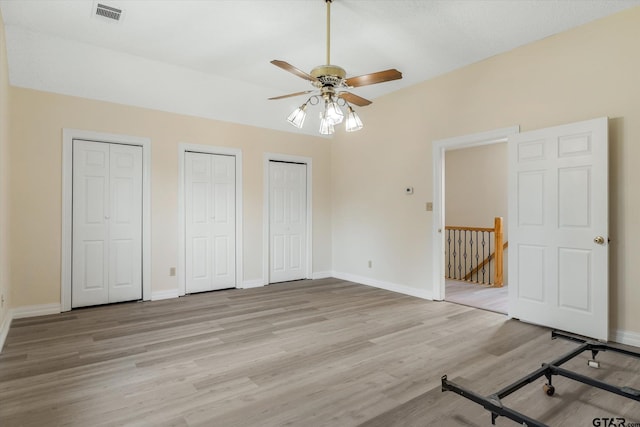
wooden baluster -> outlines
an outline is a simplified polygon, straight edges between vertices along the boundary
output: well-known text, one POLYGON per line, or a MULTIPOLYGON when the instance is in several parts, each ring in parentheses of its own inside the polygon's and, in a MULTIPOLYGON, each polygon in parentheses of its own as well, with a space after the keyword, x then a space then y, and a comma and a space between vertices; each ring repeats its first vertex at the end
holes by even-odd
POLYGON ((502 287, 503 285, 503 218, 501 217, 495 217, 494 221, 495 235, 494 233, 495 243, 495 254, 494 287, 502 287))

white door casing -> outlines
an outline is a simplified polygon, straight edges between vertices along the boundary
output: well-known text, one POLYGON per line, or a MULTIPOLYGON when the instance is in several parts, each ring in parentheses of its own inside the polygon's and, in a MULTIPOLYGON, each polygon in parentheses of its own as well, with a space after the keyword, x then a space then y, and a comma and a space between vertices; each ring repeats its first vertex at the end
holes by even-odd
POLYGON ((603 340, 608 339, 608 154, 607 117, 593 120, 522 133, 509 137, 509 237, 510 241, 509 266, 509 315, 521 320, 603 340))
POLYGON ((185 166, 185 248, 186 254, 185 271, 186 277, 185 292, 189 293, 236 287, 236 214, 235 210, 236 202, 235 164, 236 160, 234 156, 191 152, 186 152, 184 156, 185 166))
POLYGON ((276 161, 269 161, 269 283, 303 279, 307 277, 307 181, 307 164, 276 161))
POLYGON ((72 306, 77 307, 141 299, 142 295, 142 147, 80 140, 73 140, 73 187, 72 306))

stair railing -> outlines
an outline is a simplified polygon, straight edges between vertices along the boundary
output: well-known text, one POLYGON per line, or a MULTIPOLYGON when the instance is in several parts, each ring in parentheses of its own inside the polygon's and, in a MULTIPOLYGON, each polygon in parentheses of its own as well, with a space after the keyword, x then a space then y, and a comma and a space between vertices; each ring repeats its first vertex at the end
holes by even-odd
POLYGON ((458 226, 445 226, 445 254, 447 261, 445 268, 445 277, 451 279, 474 283, 491 285, 495 287, 502 287, 504 282, 503 270, 504 266, 504 251, 508 246, 508 242, 504 242, 503 217, 494 217, 494 228, 458 226))

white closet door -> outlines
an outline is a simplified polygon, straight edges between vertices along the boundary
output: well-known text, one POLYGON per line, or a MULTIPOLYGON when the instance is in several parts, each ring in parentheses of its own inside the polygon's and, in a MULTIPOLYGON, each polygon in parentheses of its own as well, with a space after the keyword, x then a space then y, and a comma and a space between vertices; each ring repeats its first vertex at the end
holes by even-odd
POLYGON ((142 299, 142 147, 138 146, 121 145, 111 144, 110 149, 110 213, 108 221, 110 225, 109 242, 109 302, 116 302, 142 299))
POLYGON ((109 144, 75 140, 73 144, 73 225, 72 260, 72 307, 78 307, 108 303, 108 234, 109 164, 109 144))
POLYGON ((186 293, 191 293, 235 287, 236 283, 235 266, 236 225, 235 220, 235 156, 230 156, 188 152, 185 156, 185 175, 186 263, 186 293))
POLYGON ((269 202, 270 232, 270 283, 303 279, 306 278, 306 238, 307 220, 306 165, 302 164, 271 161, 269 165, 269 174, 270 198, 269 202))
POLYGON ((235 287, 236 283, 235 265, 236 239, 235 184, 235 157, 226 155, 213 155, 213 166, 212 205, 211 210, 213 214, 212 220, 213 224, 212 232, 214 273, 212 289, 219 289, 235 287))
POLYGON ((73 140, 73 214, 72 267, 72 308, 130 300, 136 300, 142 298, 142 257, 141 250, 142 228, 142 147, 73 140))

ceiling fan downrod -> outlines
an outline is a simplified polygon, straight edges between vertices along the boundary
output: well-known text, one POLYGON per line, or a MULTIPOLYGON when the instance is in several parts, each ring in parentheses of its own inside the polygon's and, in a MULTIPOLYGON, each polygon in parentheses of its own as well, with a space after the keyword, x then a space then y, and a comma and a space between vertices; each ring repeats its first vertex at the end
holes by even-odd
POLYGON ((346 76, 346 71, 342 68, 335 65, 331 65, 330 58, 330 13, 330 6, 333 0, 325 0, 326 6, 326 22, 327 26, 326 31, 326 62, 324 65, 320 65, 311 70, 310 75, 317 80, 313 84, 319 88, 328 87, 333 88, 342 86, 346 76))
POLYGON ((325 0, 327 6, 326 9, 326 17, 327 15, 326 22, 326 65, 327 65, 331 64, 330 59, 330 8, 332 1, 333 0, 325 0))

